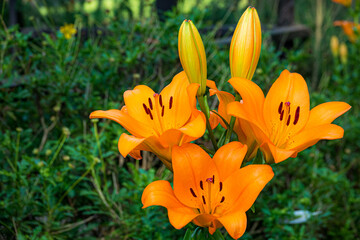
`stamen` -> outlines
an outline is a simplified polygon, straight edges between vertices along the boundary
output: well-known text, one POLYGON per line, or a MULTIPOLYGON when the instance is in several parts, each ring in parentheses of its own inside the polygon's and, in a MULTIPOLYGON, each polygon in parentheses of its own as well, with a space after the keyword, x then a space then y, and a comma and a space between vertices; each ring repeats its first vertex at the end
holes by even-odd
POLYGON ((146 105, 143 103, 143 107, 147 115, 148 113, 149 115, 149 111, 146 105))
POLYGON ((293 124, 296 125, 299 119, 300 109, 299 105, 296 110, 295 117, 293 124))
POLYGON ((284 110, 283 109, 280 115, 280 121, 284 120, 283 119, 284 114, 284 110))
POLYGON ((224 196, 223 196, 220 202, 220 203, 224 202, 225 198, 224 196))
POLYGON ((215 184, 215 179, 213 174, 212 183, 215 184))
POLYGON ((148 113, 149 112, 151 120, 153 120, 153 117, 151 111, 149 109, 148 113))
POLYGON ((200 186, 202 190, 204 190, 203 187, 203 183, 204 182, 200 181, 200 186))
POLYGON ((223 186, 222 182, 220 182, 220 190, 218 191, 221 191, 223 186))
POLYGON ((195 197, 197 197, 193 189, 191 187, 190 190, 191 194, 195 197))
POLYGON ((287 121, 286 125, 289 126, 291 117, 291 115, 289 115, 287 121))
POLYGON ((171 96, 169 102, 169 109, 173 108, 172 107, 173 100, 173 96, 171 96))
POLYGON ((152 102, 150 98, 148 98, 149 105, 151 110, 153 110, 153 107, 152 102))
POLYGON ((206 204, 206 202, 204 196, 202 196, 203 203, 206 204))
POLYGON ((159 103, 161 107, 163 107, 162 98, 161 94, 159 97, 159 103))
POLYGON ((161 115, 163 118, 164 114, 164 106, 162 106, 162 111, 161 115))
POLYGON ((283 102, 281 102, 278 109, 278 113, 281 114, 283 106, 283 102))

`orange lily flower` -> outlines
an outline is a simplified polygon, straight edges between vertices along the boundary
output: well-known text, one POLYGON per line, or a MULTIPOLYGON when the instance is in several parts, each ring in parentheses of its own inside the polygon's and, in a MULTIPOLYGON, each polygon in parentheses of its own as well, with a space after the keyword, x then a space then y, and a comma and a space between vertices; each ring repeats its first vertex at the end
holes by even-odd
POLYGON ((341 127, 330 123, 335 119, 349 110, 351 106, 344 102, 330 102, 321 104, 314 108, 310 112, 310 104, 308 88, 306 83, 301 75, 284 70, 272 86, 269 91, 265 99, 263 92, 256 84, 249 80, 241 78, 233 78, 229 80, 230 84, 238 91, 242 98, 242 103, 238 102, 233 102, 229 104, 227 108, 228 114, 245 120, 249 122, 252 130, 268 163, 278 163, 290 157, 296 157, 297 153, 315 144, 322 139, 327 139, 329 140, 342 138, 344 131, 341 127))
POLYGON ((344 32, 346 36, 347 35, 350 41, 354 43, 355 42, 356 42, 358 35, 360 31, 360 24, 357 24, 353 22, 347 21, 334 21, 334 26, 338 26, 342 27, 342 28, 344 32), (356 34, 354 30, 358 31, 357 32, 356 34))
MULTIPOLYGON (((249 161, 256 156, 257 151, 259 147, 257 143, 254 135, 251 130, 249 123, 245 120, 237 118, 234 125, 233 130, 237 135, 240 142, 248 146, 247 156, 245 157, 245 161, 249 161)), ((218 114, 229 124, 232 116, 227 113, 227 108, 228 104, 235 101, 235 97, 231 94, 225 91, 218 90, 214 81, 208 80, 207 85, 209 89, 210 96, 217 95, 219 101, 218 110, 218 114)), ((220 123, 226 130, 227 126, 221 118, 220 123)))
POLYGON ((171 83, 158 94, 148 87, 143 85, 139 85, 132 90, 124 91, 124 97, 125 105, 121 110, 115 109, 104 111, 95 111, 90 114, 90 118, 106 118, 117 122, 125 128, 132 136, 125 133, 121 134, 118 144, 119 152, 125 157, 129 154, 137 159, 141 159, 140 150, 149 151, 155 153, 164 164, 171 170, 171 152, 173 146, 178 145, 195 140, 203 135, 205 131, 205 115, 196 109, 196 93, 200 84, 189 84, 185 73, 181 72, 174 77, 171 83))
POLYGON ((247 147, 238 142, 232 142, 225 145, 218 150, 212 158, 203 150, 198 146, 194 144, 188 143, 180 147, 174 147, 173 152, 174 184, 173 190, 169 182, 162 180, 153 182, 146 187, 143 193, 142 198, 143 208, 155 205, 166 207, 168 211, 168 215, 170 222, 176 229, 180 229, 191 221, 198 226, 209 228, 210 234, 213 234, 217 228, 224 226, 232 238, 236 239, 242 236, 246 228, 247 220, 245 212, 251 207, 259 194, 264 187, 272 178, 274 174, 270 166, 266 165, 250 165, 240 169, 244 157, 246 153, 247 147))

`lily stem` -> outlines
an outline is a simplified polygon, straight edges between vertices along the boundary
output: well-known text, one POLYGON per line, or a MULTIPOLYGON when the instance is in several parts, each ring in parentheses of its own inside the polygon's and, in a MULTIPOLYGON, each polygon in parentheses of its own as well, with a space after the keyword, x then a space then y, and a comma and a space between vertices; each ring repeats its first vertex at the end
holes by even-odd
POLYGON ((213 146, 215 150, 215 152, 218 148, 216 140, 211 127, 209 119, 210 117, 210 113, 208 104, 206 98, 203 97, 205 96, 198 96, 198 100, 200 107, 201 111, 204 113, 206 120, 206 127, 209 133, 209 136, 211 140, 213 146))
MULTIPOLYGON (((229 128, 228 129, 226 133, 224 144, 224 145, 230 142, 232 133, 233 131, 233 129, 236 119, 233 115, 230 120, 229 128)), ((236 94, 235 101, 239 101, 240 100, 240 96, 237 92, 236 94)))

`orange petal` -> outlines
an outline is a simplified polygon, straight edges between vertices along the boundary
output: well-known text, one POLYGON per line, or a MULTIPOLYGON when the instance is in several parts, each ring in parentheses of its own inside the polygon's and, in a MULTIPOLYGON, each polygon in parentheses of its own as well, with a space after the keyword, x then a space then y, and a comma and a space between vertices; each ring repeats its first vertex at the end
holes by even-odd
POLYGON ((197 138, 201 137, 205 133, 206 127, 206 122, 205 117, 203 113, 199 111, 197 111, 195 119, 189 122, 185 125, 183 127, 179 128, 179 131, 191 137, 197 138))
MULTIPOLYGON (((219 100, 218 112, 229 124, 231 117, 230 115, 228 115, 227 108, 228 104, 235 101, 235 97, 231 94, 227 92, 223 91, 215 91, 214 93, 216 94, 219 100)), ((226 128, 226 125, 221 121, 223 127, 226 128)))
POLYGON ((221 147, 215 154, 213 158, 214 162, 217 167, 221 181, 223 181, 233 173, 239 169, 240 169, 244 157, 245 157, 247 150, 247 146, 242 144, 239 142, 231 142, 221 147))
MULTIPOLYGON (((125 133, 123 133, 120 137, 118 143, 118 147, 119 151, 123 157, 126 157, 127 155, 135 150, 148 150, 145 146, 139 147, 144 141, 147 138, 139 138, 132 136, 129 135, 125 133)), ((135 154, 134 156, 135 156, 139 157, 135 154)), ((141 159, 141 155, 140 158, 136 158, 139 159, 141 159)))
POLYGON ((211 129, 215 129, 218 125, 219 124, 221 119, 220 118, 219 116, 212 111, 210 111, 210 116, 209 121, 211 128, 211 129))
POLYGON ((237 239, 241 237, 244 233, 246 229, 247 223, 247 219, 246 215, 244 211, 241 210, 236 212, 230 212, 232 213, 219 217, 218 219, 225 228, 229 234, 232 238, 237 239))
MULTIPOLYGON (((163 119, 164 129, 177 129, 183 126, 187 122, 190 117, 192 112, 193 107, 191 104, 194 102, 189 102, 189 97, 187 89, 189 85, 186 75, 184 71, 182 71, 174 77, 172 81, 169 85, 164 88, 160 94, 162 97, 162 101, 164 108, 164 112, 163 119)), ((195 99, 195 96, 192 97, 195 99)))
POLYGON ((143 208, 156 205, 166 207, 168 210, 168 214, 170 222, 175 228, 180 229, 199 215, 195 213, 191 208, 187 207, 180 202, 176 197, 172 188, 169 182, 163 180, 159 180, 151 183, 145 189, 142 195, 142 200, 143 208))
POLYGON ((209 87, 211 89, 218 90, 216 86, 216 83, 215 82, 211 80, 207 80, 207 84, 206 82, 207 87, 209 87))
POLYGON ((351 107, 350 105, 344 102, 337 102, 333 101, 335 102, 329 102, 321 104, 313 108, 310 112, 308 123, 306 124, 306 128, 311 128, 319 125, 328 124, 332 123, 335 119, 343 114, 348 111, 351 107))
POLYGON ((295 150, 298 152, 303 150, 317 143, 319 140, 324 139, 331 140, 338 139, 343 137, 344 131, 340 126, 333 124, 325 124, 323 125, 318 126, 311 128, 309 128, 303 131, 297 135, 290 139, 289 143, 287 147, 295 150))
POLYGON ((196 115, 197 115, 194 119, 190 121, 184 126, 178 129, 170 129, 164 132, 159 138, 160 143, 164 146, 162 147, 167 147, 176 145, 180 145, 187 142, 192 141, 202 136, 205 132, 206 126, 205 117, 202 112, 200 112, 196 110, 195 116, 196 115))
POLYGON ((130 116, 126 113, 127 109, 123 108, 121 111, 116 109, 109 110, 105 111, 100 110, 92 112, 90 115, 90 119, 97 118, 104 118, 109 119, 115 121, 121 125, 128 131, 133 135, 139 137, 147 137, 155 134, 152 128, 145 124, 138 121, 130 116))
POLYGON ((268 93, 265 100, 263 113, 267 129, 279 129, 286 124, 287 119, 289 118, 289 124, 287 125, 285 130, 278 130, 284 140, 288 134, 293 135, 300 131, 305 125, 308 120, 310 105, 309 93, 307 85, 302 76, 296 73, 291 73, 287 70, 284 70, 279 77, 273 84, 268 93), (281 108, 283 112, 284 110, 283 119, 284 120, 280 121, 280 112, 281 108), (296 123, 295 119, 295 115, 298 115, 298 119, 296 123), (289 106, 286 106, 288 102, 289 106), (288 115, 289 108, 290 110, 288 115))
MULTIPOLYGON (((176 197, 184 204, 190 207, 197 208, 202 206, 201 197, 200 180, 205 182, 207 178, 215 177, 215 181, 218 181, 219 177, 216 167, 213 161, 207 153, 197 145, 189 143, 186 143, 180 147, 174 146, 172 154, 172 161, 174 173, 174 189, 176 197)), ((211 197, 216 197, 214 193, 211 197)))
MULTIPOLYGON (((248 137, 254 138, 255 137, 258 143, 261 144, 265 142, 270 141, 267 135, 267 132, 264 123, 255 120, 255 117, 252 117, 252 113, 246 110, 245 105, 239 102, 233 102, 229 104, 227 108, 228 114, 234 116, 238 118, 240 118, 240 120, 244 120, 248 122, 251 128, 252 136, 249 135, 249 129, 245 130, 248 134, 247 138, 248 137)), ((240 126, 245 128, 244 124, 240 126)))
POLYGON ((146 124, 150 126, 153 126, 154 122, 146 112, 144 108, 146 107, 152 111, 154 111, 154 110, 155 106, 154 91, 150 88, 148 86, 142 85, 138 85, 132 90, 128 90, 124 92, 124 98, 125 104, 127 108, 128 113, 131 117, 140 121, 141 122, 146 124))
POLYGON ((137 160, 138 160, 142 159, 141 152, 140 150, 134 150, 128 154, 130 155, 130 156, 137 160))
POLYGON ((267 183, 271 180, 274 175, 272 168, 268 165, 249 165, 238 170, 223 182, 223 189, 221 193, 224 195, 225 199, 222 206, 225 211, 227 210, 229 214, 240 210, 245 212, 252 206, 256 199, 259 194, 267 183))
POLYGON ((191 84, 187 87, 187 89, 188 97, 190 105, 192 108, 196 108, 196 95, 198 90, 200 86, 199 84, 193 83, 191 84))
POLYGON ((275 162, 276 163, 282 162, 297 153, 295 152, 297 151, 290 149, 282 149, 276 146, 272 143, 271 142, 267 142, 261 145, 261 150, 264 154, 265 156, 266 162, 270 164, 275 162))
POLYGON ((243 78, 230 78, 229 82, 241 96, 243 105, 246 112, 250 115, 249 118, 258 125, 263 125, 263 105, 265 100, 264 95, 260 87, 253 82, 247 79, 243 78))

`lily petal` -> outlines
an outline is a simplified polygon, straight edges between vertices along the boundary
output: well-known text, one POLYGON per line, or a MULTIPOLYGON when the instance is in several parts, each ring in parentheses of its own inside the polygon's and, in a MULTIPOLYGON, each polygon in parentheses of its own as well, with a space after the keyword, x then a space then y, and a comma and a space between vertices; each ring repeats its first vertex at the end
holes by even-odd
MULTIPOLYGON (((193 107, 190 103, 187 88, 189 85, 186 75, 184 71, 182 71, 175 76, 170 84, 164 88, 160 94, 162 97, 162 104, 164 107, 164 112, 163 119, 164 129, 176 129, 183 126, 189 119, 191 115, 193 107)), ((196 100, 195 96, 192 97, 196 100)), ((199 86, 195 84, 195 86, 199 86)))
POLYGON ((303 131, 290 140, 289 142, 288 148, 294 149, 299 152, 315 144, 320 140, 325 139, 330 140, 339 139, 343 137, 344 132, 343 128, 337 125, 333 124, 326 124, 318 126, 311 128, 309 128, 303 131))
POLYGON ((191 221, 198 216, 192 209, 184 205, 177 199, 171 186, 169 182, 164 180, 161 180, 150 183, 145 189, 142 195, 143 208, 156 205, 166 207, 168 210, 168 214, 170 222, 177 230, 183 227, 191 221))
POLYGON ((128 90, 124 92, 124 101, 127 108, 127 111, 130 116, 135 119, 138 119, 140 122, 145 123, 150 126, 154 126, 154 121, 151 120, 150 116, 144 108, 146 107, 149 109, 153 110, 155 106, 154 91, 150 88, 148 86, 142 85, 138 85, 132 90, 128 90))
MULTIPOLYGON (((280 132, 282 136, 286 136, 290 132, 291 135, 298 133, 302 129, 303 129, 309 117, 310 101, 308 88, 306 82, 300 74, 295 73, 291 73, 287 70, 284 70, 279 77, 274 83, 267 94, 264 106, 263 115, 266 120, 265 123, 268 130, 279 129, 283 126, 288 128, 280 132), (281 121, 280 112, 278 111, 283 111, 283 118, 281 121), (287 120, 289 123, 286 127, 287 120)), ((285 142, 285 137, 278 137, 284 139, 285 142)))
POLYGON ((245 212, 241 210, 219 217, 218 219, 225 228, 232 238, 237 239, 241 237, 244 233, 246 229, 247 223, 247 218, 245 212))
POLYGON ((238 170, 223 182, 223 189, 221 193, 225 196, 225 200, 222 207, 228 211, 225 212, 232 212, 241 210, 245 212, 252 206, 259 194, 268 182, 273 178, 274 174, 271 167, 268 165, 249 165, 238 170))
POLYGON ((105 111, 100 110, 92 112, 90 115, 90 119, 97 118, 104 118, 109 119, 115 121, 121 125, 128 131, 133 135, 139 137, 147 137, 155 134, 153 129, 145 124, 141 123, 126 113, 126 108, 121 109, 123 110, 114 109, 105 111))
POLYGON ((251 81, 247 79, 243 78, 232 78, 228 81, 242 97, 242 103, 245 111, 249 114, 248 118, 252 119, 257 125, 262 126, 264 121, 262 116, 263 107, 265 99, 263 92, 260 87, 251 81))
MULTIPOLYGON (((140 145, 147 139, 145 138, 139 138, 132 136, 129 135, 125 133, 123 133, 120 137, 118 143, 118 147, 119 151, 123 157, 126 157, 127 155, 135 150, 148 150, 144 145, 141 149, 139 149, 139 145, 140 145)), ((140 157, 136 154, 133 154, 133 156, 140 157)), ((141 159, 141 157, 139 158, 135 158, 137 159, 141 159)))
POLYGON ((309 120, 307 124, 306 123, 306 128, 311 128, 319 125, 328 124, 332 123, 335 119, 343 114, 348 111, 351 107, 350 105, 344 102, 339 102, 335 101, 333 102, 329 102, 321 104, 313 108, 310 112, 309 120))
POLYGON ((296 155, 296 151, 291 149, 282 149, 276 146, 272 143, 271 142, 267 142, 261 145, 261 149, 265 156, 266 162, 269 163, 278 163, 283 161, 292 156, 296 155))
MULTIPOLYGON (((206 152, 197 145, 189 143, 186 143, 180 147, 174 146, 172 154, 172 160, 174 172, 174 191, 177 198, 184 204, 190 207, 197 208, 202 207, 201 197, 199 193, 201 192, 200 185, 200 180, 205 182, 207 178, 214 176, 216 180, 220 178, 214 162, 206 152)), ((214 193, 211 197, 216 197, 214 193)))
POLYGON ((231 142, 221 147, 215 154, 213 158, 214 162, 217 167, 221 181, 223 181, 232 174, 236 171, 240 169, 243 160, 247 152, 247 146, 242 144, 239 142, 231 142))

